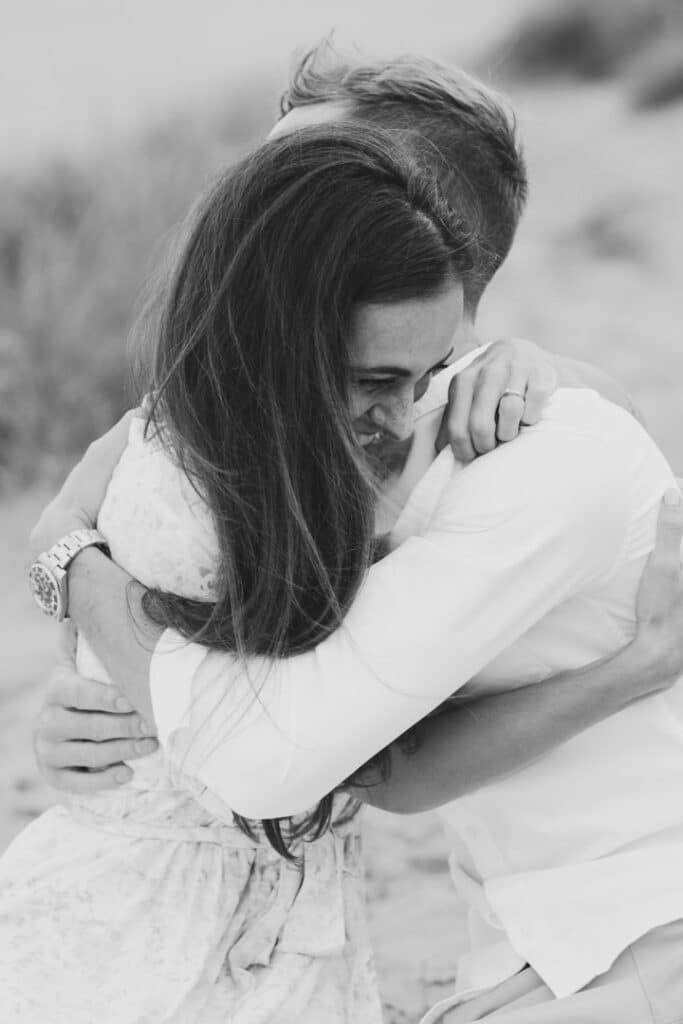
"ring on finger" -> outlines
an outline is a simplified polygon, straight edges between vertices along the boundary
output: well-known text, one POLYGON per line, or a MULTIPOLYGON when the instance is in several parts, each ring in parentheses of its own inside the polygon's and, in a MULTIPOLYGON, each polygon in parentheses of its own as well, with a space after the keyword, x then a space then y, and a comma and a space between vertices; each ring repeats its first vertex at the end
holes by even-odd
POLYGON ((526 400, 526 393, 520 390, 509 388, 502 392, 501 399, 509 396, 520 397, 524 403, 526 400))

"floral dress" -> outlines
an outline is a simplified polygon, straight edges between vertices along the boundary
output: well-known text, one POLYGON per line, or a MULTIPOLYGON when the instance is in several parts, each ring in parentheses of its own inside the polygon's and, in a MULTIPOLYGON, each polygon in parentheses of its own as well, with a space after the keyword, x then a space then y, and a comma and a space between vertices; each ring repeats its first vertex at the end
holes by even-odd
MULTIPOLYGON (((40 816, 16 838, 0 861, 0 1021, 39 1024, 321 1024, 380 1024, 381 1014, 365 918, 363 872, 357 819, 333 828, 317 841, 301 844, 295 864, 281 859, 263 838, 251 839, 237 828, 230 809, 183 772, 169 765, 161 751, 131 764, 135 775, 125 787, 91 797, 79 797, 40 816)), ((157 438, 144 438, 143 421, 134 419, 126 449, 110 483, 98 524, 110 543, 113 559, 145 584, 200 600, 211 600, 218 552, 209 510, 157 438)), ((77 662, 81 673, 106 681, 106 672, 82 641, 77 662)))

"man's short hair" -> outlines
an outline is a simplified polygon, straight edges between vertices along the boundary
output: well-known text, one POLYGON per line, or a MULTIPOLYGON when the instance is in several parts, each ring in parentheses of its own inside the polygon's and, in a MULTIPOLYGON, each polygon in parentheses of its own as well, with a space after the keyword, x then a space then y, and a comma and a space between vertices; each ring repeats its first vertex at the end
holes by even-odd
POLYGON ((435 174, 450 206, 463 219, 476 240, 476 265, 474 273, 464 282, 466 309, 475 314, 481 295, 510 250, 527 195, 526 166, 516 134, 516 120, 501 98, 462 70, 433 60, 408 55, 390 61, 364 62, 343 58, 327 40, 306 54, 291 73, 289 85, 281 100, 282 116, 295 107, 330 102, 348 105, 350 119, 369 122, 403 134, 402 142, 425 170, 435 174))

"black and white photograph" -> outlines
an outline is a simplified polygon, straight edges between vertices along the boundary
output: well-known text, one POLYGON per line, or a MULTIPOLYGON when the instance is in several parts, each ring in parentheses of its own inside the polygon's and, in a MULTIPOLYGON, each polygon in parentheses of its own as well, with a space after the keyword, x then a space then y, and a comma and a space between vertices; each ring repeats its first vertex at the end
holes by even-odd
POLYGON ((384 0, 252 0, 0 0, 0 623, 0 1022, 10 1024, 683 1024, 683 0, 430 0, 407 6, 384 0))

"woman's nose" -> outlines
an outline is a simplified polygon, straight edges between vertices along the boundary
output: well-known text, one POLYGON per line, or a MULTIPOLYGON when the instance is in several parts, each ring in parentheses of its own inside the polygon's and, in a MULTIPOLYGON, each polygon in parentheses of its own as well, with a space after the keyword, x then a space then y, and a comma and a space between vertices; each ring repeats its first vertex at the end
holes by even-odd
POLYGON ((410 400, 398 400, 394 402, 378 404, 372 407, 368 414, 373 424, 384 433, 388 434, 397 440, 405 440, 413 434, 414 428, 414 403, 410 400))

